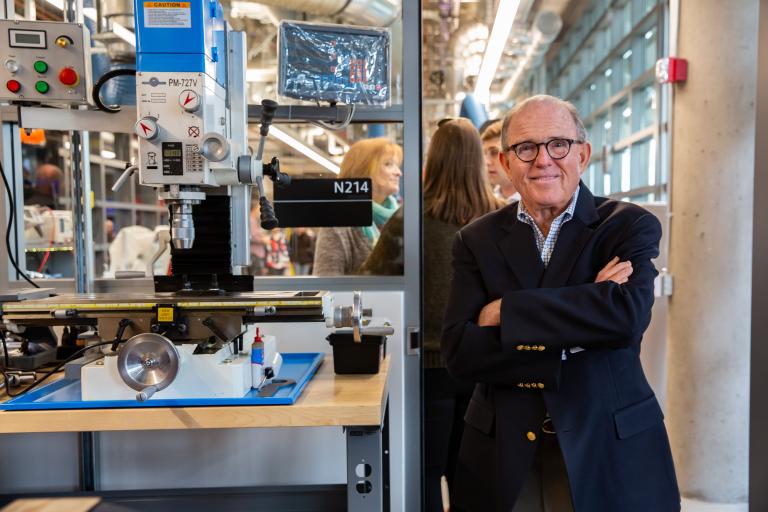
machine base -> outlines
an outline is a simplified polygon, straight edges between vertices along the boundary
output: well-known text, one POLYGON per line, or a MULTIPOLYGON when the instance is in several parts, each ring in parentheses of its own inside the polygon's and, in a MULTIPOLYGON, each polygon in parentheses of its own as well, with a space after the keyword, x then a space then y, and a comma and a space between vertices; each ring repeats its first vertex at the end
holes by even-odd
POLYGON ((251 390, 242 398, 203 398, 173 399, 153 398, 145 402, 139 402, 134 399, 127 400, 83 401, 80 389, 80 380, 63 379, 41 387, 21 396, 0 404, 0 410, 41 410, 119 408, 166 407, 279 405, 292 405, 299 397, 323 361, 324 353, 283 353, 283 364, 279 377, 296 380, 296 384, 278 389, 273 397, 258 397, 258 390, 251 390))

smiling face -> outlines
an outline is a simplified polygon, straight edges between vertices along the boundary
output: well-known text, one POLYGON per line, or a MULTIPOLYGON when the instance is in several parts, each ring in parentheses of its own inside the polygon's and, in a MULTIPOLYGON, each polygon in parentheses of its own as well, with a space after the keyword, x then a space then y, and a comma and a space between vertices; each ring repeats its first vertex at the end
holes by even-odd
POLYGON ((400 162, 393 151, 388 151, 382 160, 379 169, 372 175, 372 182, 375 195, 385 198, 390 195, 395 194, 399 191, 400 181, 402 174, 400 167, 400 162))
MULTIPOLYGON (((539 153, 533 162, 524 162, 517 157, 512 149, 500 155, 500 160, 509 178, 514 184, 528 210, 555 209, 559 211, 565 210, 577 188, 582 174, 586 168, 591 154, 591 145, 585 142, 581 144, 574 143, 566 157, 556 160, 551 158, 543 145, 539 146, 539 153)), ((504 148, 527 141, 538 143, 544 143, 554 138, 579 139, 577 127, 569 111, 562 105, 554 101, 535 101, 526 105, 512 117, 505 134, 507 140, 503 141, 504 148)))

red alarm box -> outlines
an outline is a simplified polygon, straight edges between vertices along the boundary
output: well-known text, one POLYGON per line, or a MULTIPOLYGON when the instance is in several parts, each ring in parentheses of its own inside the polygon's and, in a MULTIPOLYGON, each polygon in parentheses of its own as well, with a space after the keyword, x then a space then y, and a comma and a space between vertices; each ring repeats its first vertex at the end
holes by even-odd
POLYGON ((685 59, 674 57, 661 58, 656 62, 655 71, 656 79, 660 84, 682 82, 686 81, 687 77, 687 60, 685 59))

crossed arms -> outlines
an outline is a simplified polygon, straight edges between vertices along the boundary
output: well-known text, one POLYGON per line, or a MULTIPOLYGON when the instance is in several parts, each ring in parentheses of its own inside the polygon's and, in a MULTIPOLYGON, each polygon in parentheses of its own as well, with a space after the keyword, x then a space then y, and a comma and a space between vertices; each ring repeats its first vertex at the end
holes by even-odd
POLYGON ((595 282, 554 288, 539 288, 508 291, 500 298, 489 297, 476 258, 459 233, 453 242, 454 275, 444 322, 442 351, 450 373, 461 379, 505 385, 514 385, 518 382, 536 380, 550 388, 558 386, 562 348, 577 347, 588 349, 608 349, 625 347, 638 342, 648 325, 653 298, 653 282, 657 273, 651 261, 658 253, 658 244, 661 232, 659 222, 648 212, 636 219, 624 233, 614 250, 615 257, 596 275, 595 282), (518 350, 519 345, 536 345, 538 350, 518 350))

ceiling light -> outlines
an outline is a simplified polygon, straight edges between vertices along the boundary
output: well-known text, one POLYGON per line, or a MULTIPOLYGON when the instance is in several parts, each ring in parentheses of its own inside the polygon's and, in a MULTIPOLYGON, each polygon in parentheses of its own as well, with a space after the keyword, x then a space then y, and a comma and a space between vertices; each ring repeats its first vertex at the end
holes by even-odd
POLYGON ((272 136, 299 152, 326 169, 336 174, 340 174, 340 168, 322 155, 297 139, 273 125, 270 129, 269 132, 272 136))
POLYGON ((503 50, 506 45, 519 6, 520 0, 506 0, 500 2, 495 18, 494 24, 489 38, 476 84, 474 94, 480 103, 488 104, 490 100, 490 88, 500 60, 503 50))
POLYGON ((530 64, 533 58, 534 49, 538 46, 540 38, 542 37, 540 32, 537 32, 534 36, 531 43, 528 47, 521 61, 517 65, 513 74, 505 83, 500 95, 494 96, 494 100, 499 101, 503 101, 510 96, 515 86, 525 70, 530 64))

